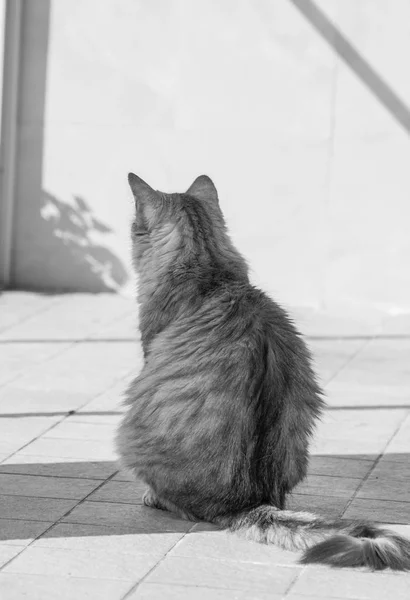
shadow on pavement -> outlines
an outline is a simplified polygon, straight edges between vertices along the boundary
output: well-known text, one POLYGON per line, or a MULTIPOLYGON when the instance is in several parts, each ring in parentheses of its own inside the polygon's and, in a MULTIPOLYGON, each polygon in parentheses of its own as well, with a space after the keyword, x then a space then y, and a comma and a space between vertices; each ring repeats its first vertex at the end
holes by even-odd
MULTIPOLYGON (((193 525, 168 513, 141 506, 141 497, 144 487, 142 482, 133 482, 125 475, 116 475, 119 466, 114 461, 66 462, 20 464, 0 464, 1 487, 0 502, 5 508, 1 510, 0 541, 33 538, 33 522, 45 537, 70 537, 120 535, 146 533, 187 532, 193 525), (47 503, 60 510, 61 514, 56 520, 47 511, 47 503), (57 528, 51 528, 50 522, 61 521, 57 528), (16 481, 21 488, 16 494, 16 481), (88 486, 89 491, 84 493, 84 485, 88 486), (63 489, 70 490, 65 495, 63 489), (18 476, 24 476, 17 482, 18 476)), ((289 497, 288 508, 296 510, 308 510, 324 516, 342 517, 353 501, 367 503, 372 510, 367 518, 378 522, 410 523, 410 502, 398 502, 402 498, 366 500, 356 498, 357 491, 367 479, 377 461, 374 455, 352 455, 338 456, 317 455, 311 457, 311 466, 307 483, 289 497), (345 493, 342 487, 347 480, 355 484, 345 493), (397 507, 397 518, 392 516, 397 507), (340 487, 334 489, 333 482, 340 487)), ((390 454, 381 459, 389 462, 386 480, 380 475, 380 489, 386 491, 393 478, 394 488, 404 486, 403 471, 409 463, 410 454, 390 454)))

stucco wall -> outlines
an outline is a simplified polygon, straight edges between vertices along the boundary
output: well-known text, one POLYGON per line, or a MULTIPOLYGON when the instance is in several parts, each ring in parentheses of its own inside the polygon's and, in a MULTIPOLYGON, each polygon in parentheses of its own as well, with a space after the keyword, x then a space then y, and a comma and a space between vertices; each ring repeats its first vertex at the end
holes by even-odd
POLYGON ((128 229, 133 206, 125 174, 131 169, 157 188, 166 191, 184 191, 198 174, 207 173, 215 180, 234 240, 250 261, 255 279, 286 304, 319 306, 367 306, 387 310, 410 310, 410 166, 410 80, 407 60, 410 55, 410 4, 405 0, 323 0, 312 3, 308 0, 59 0, 52 1, 36 0, 25 5, 19 174, 15 227, 13 274, 15 284, 90 290, 113 288, 128 291, 134 286, 129 269, 128 229))
MULTIPOLYGON (((0 0, 0 65, 4 64, 3 63, 4 41, 5 10, 5 0, 0 0)), ((3 80, 3 69, 0 68, 0 90, 2 90, 3 80)), ((2 97, 0 97, 0 110, 2 107, 2 97)), ((1 119, 0 121, 0 144, 1 142, 1 119)))

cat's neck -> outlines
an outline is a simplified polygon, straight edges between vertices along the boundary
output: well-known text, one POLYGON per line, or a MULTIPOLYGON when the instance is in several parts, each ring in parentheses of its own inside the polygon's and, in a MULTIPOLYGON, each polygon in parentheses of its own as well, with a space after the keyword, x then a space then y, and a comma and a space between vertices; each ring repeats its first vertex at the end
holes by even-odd
POLYGON ((145 354, 147 354, 150 343, 155 336, 182 316, 186 317, 195 312, 209 298, 221 290, 249 283, 246 263, 227 238, 223 248, 213 255, 193 255, 188 252, 181 256, 180 241, 174 230, 170 229, 166 236, 162 231, 161 243, 156 243, 151 250, 145 254, 140 263, 139 273, 138 300, 140 307, 140 331, 145 354))
POLYGON ((175 321, 182 315, 188 315, 193 308, 190 304, 190 298, 196 298, 196 291, 192 285, 189 285, 187 281, 178 283, 172 281, 171 275, 163 273, 162 278, 158 279, 142 276, 139 281, 138 290, 139 316, 139 325, 144 353, 146 357, 151 342, 157 334, 161 332, 175 321))

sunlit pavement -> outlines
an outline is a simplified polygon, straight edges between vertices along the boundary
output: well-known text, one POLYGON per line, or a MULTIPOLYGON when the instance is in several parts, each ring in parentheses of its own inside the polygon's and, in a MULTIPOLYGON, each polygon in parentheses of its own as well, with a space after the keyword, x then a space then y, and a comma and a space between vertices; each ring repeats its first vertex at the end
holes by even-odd
MULTIPOLYGON (((141 368, 141 353, 137 342, 135 302, 116 295, 40 295, 12 292, 0 294, 0 596, 3 600, 34 599, 179 599, 183 600, 246 599, 358 598, 408 600, 410 575, 299 566, 297 554, 245 541, 204 524, 195 525, 141 505, 142 485, 117 470, 112 438, 121 412, 121 396, 129 378, 141 368)), ((291 311, 300 328, 307 335, 328 400, 328 408, 313 442, 309 477, 289 499, 289 508, 306 509, 323 515, 376 520, 410 537, 410 317, 319 313, 302 309, 291 311)))

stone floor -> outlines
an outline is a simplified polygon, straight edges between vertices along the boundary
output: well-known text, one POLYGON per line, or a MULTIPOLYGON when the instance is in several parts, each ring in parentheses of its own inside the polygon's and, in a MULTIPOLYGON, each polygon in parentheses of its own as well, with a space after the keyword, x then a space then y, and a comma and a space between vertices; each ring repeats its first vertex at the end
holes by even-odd
MULTIPOLYGON (((151 600, 156 599, 206 600, 210 599, 301 600, 309 598, 399 599, 410 598, 410 574, 386 572, 375 574, 360 570, 335 570, 324 567, 299 566, 298 555, 245 541, 205 525, 195 525, 140 505, 141 486, 130 481, 116 466, 112 437, 121 412, 120 398, 127 381, 141 366, 141 355, 134 334, 135 309, 132 301, 113 295, 93 296, 81 295, 45 296, 23 293, 0 294, 0 596, 2 600, 35 599, 151 600)), ((330 404, 314 440, 309 477, 290 498, 290 507, 315 511, 323 515, 374 519, 410 536, 410 318, 403 316, 387 319, 370 313, 344 316, 293 311, 299 325, 309 339, 330 404)))

